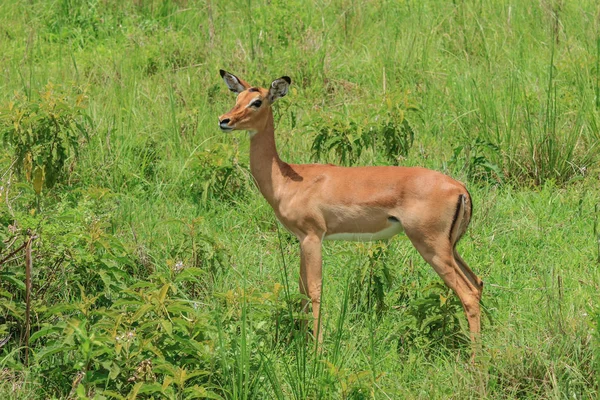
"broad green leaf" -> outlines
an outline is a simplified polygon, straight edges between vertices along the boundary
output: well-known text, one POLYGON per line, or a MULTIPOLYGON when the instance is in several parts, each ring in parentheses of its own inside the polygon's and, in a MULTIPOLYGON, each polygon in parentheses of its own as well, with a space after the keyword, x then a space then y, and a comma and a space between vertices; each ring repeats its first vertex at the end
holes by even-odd
POLYGON ((85 387, 84 385, 80 383, 77 387, 76 390, 76 394, 77 394, 79 398, 87 398, 85 391, 85 387))
POLYGON ((119 400, 125 400, 126 398, 120 394, 114 391, 110 390, 106 390, 101 393, 104 395, 106 395, 119 400))
POLYGON ((169 289, 170 288, 170 284, 165 284, 161 289, 159 295, 159 299, 160 303, 164 303, 166 297, 169 289))
POLYGON ((163 391, 170 386, 170 385, 173 381, 173 378, 170 376, 165 376, 164 379, 163 383, 161 387, 163 391))
POLYGON ((75 346, 58 343, 44 348, 35 354, 36 360, 40 361, 49 356, 62 352, 66 352, 75 349, 75 346))
POLYGON ((45 178, 45 169, 39 166, 34 169, 33 173, 33 177, 32 184, 33 182, 33 187, 37 195, 41 194, 45 178))
POLYGON ((63 328, 58 326, 53 325, 51 326, 47 326, 37 331, 31 335, 30 339, 30 343, 33 343, 39 338, 55 332, 59 332, 63 330, 63 328))
POLYGON ((143 383, 143 384, 140 388, 138 394, 147 394, 158 393, 162 393, 163 391, 162 385, 158 383, 143 383))
POLYGON ((25 290, 25 284, 22 280, 18 279, 14 273, 8 272, 4 272, 0 273, 0 282, 2 281, 6 281, 14 285, 19 289, 21 290, 25 290))
POLYGON ((217 394, 203 387, 196 385, 189 387, 184 390, 185 399, 196 399, 200 398, 211 399, 222 400, 223 398, 217 394))
POLYGON ((142 382, 137 382, 127 396, 127 399, 129 400, 133 400, 137 398, 137 395, 144 383, 142 382))
POLYGON ((160 321, 162 326, 169 335, 172 335, 172 323, 168 320, 165 319, 160 321))
POLYGON ((137 322, 138 322, 141 317, 153 308, 153 305, 151 304, 143 304, 135 313, 132 317, 132 321, 137 322))
POLYGON ((179 312, 182 313, 188 313, 192 314, 196 313, 196 310, 192 307, 179 303, 174 303, 166 306, 167 311, 172 314, 179 312))

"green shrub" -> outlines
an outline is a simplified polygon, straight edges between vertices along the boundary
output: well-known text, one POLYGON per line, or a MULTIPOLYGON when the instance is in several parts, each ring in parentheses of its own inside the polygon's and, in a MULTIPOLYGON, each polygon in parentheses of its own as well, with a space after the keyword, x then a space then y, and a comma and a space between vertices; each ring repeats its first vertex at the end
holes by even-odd
POLYGON ((504 180, 504 175, 499 167, 495 162, 500 161, 500 149, 495 145, 484 139, 478 138, 471 140, 467 138, 463 138, 460 145, 454 148, 453 154, 448 164, 453 166, 466 175, 467 179, 484 183, 502 183, 504 180))
POLYGON ((191 161, 189 165, 190 176, 193 180, 191 186, 191 193, 195 201, 204 206, 210 200, 214 200, 230 202, 236 199, 243 198, 249 189, 248 185, 249 175, 248 167, 238 162, 238 148, 225 144, 219 144, 214 147, 197 153, 191 161))
POLYGON ((80 301, 60 304, 50 308, 42 316, 48 321, 50 315, 55 315, 55 321, 44 323, 31 337, 33 344, 41 340, 44 344, 43 349, 35 354, 36 367, 47 390, 48 395, 65 395, 65 388, 71 388, 88 396, 100 393, 115 398, 122 398, 133 393, 173 396, 177 393, 218 398, 205 384, 212 373, 210 340, 213 330, 210 326, 209 314, 196 303, 178 295, 177 286, 166 282, 157 274, 146 281, 140 281, 114 295, 108 305, 101 305, 100 296, 87 295, 81 286, 80 301))
POLYGON ((309 123, 309 129, 316 132, 311 148, 313 159, 323 161, 327 161, 331 152, 335 154, 337 162, 343 165, 356 165, 364 150, 369 149, 375 154, 381 153, 388 163, 394 165, 399 165, 400 161, 407 156, 413 144, 415 133, 413 128, 406 116, 408 111, 417 111, 417 107, 410 105, 405 105, 403 109, 399 104, 394 104, 388 99, 386 103, 387 107, 385 111, 376 111, 367 118, 357 119, 349 114, 347 107, 343 113, 331 113, 332 117, 315 119, 309 123))
MULTIPOLYGON (((34 229, 38 236, 33 248, 34 262, 29 371, 36 375, 37 394, 41 397, 93 396, 101 394, 113 398, 134 394, 172 397, 179 394, 189 397, 219 398, 209 383, 214 369, 212 342, 216 328, 210 312, 202 301, 216 268, 224 262, 224 249, 213 240, 201 234, 197 221, 188 225, 179 243, 170 243, 175 257, 190 255, 184 262, 173 265, 144 265, 134 247, 112 233, 116 197, 106 190, 91 189, 69 193, 47 213, 16 212, 10 219, 7 213, 1 212, 0 237, 8 246, 0 251, 1 259, 21 243, 24 232, 34 229)), ((0 267, 0 340, 8 338, 0 350, 1 358, 0 369, 23 370, 22 348, 25 326, 24 321, 25 297, 22 253, 18 253, 0 267)))
POLYGON ((436 282, 422 289, 420 296, 408 302, 404 309, 406 317, 400 328, 398 346, 399 350, 403 352, 413 346, 425 351, 443 348, 439 345, 452 349, 465 347, 469 342, 469 337, 465 334, 468 330, 464 312, 460 300, 450 289, 440 282, 436 282))
POLYGON ((393 275, 386 261, 387 245, 379 242, 371 245, 358 245, 366 250, 367 256, 367 262, 355 270, 355 275, 350 290, 349 306, 352 311, 357 311, 358 315, 375 310, 379 318, 386 308, 385 299, 385 293, 392 285, 394 280, 393 275))
POLYGON ((66 89, 59 85, 48 83, 43 91, 33 98, 16 92, 12 99, 0 109, 0 132, 5 146, 9 146, 15 160, 15 168, 18 174, 32 183, 38 195, 44 186, 51 189, 56 183, 69 178, 80 147, 88 137, 90 120, 84 112, 87 102, 86 89, 75 87, 66 89))

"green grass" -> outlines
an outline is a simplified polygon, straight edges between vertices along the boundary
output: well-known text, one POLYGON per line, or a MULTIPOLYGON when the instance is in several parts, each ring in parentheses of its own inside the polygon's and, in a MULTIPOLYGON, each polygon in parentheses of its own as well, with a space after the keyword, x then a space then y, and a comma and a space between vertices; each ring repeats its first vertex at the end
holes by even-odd
MULTIPOLYGON (((0 398, 139 398, 364 398, 593 399, 599 397, 600 351, 599 321, 600 127, 600 7, 593 1, 349 1, 180 1, 44 0, 29 2, 11 0, 0 2, 0 135, 8 129, 15 92, 34 101, 49 81, 68 91, 73 87, 87 89, 88 138, 79 140, 79 157, 68 160, 64 179, 38 198, 30 182, 15 172, 13 144, 5 142, 0 152, 0 261, 23 242, 29 228, 39 235, 33 246, 32 339, 29 366, 24 363, 25 262, 21 251, 0 266, 0 340, 11 336, 0 349, 0 398), (254 185, 248 169, 248 141, 244 133, 224 134, 217 127, 217 116, 232 108, 235 100, 218 75, 220 67, 263 87, 282 74, 292 77, 291 93, 275 107, 277 142, 282 159, 297 163, 314 161, 311 149, 317 132, 332 125, 331 117, 351 121, 359 128, 383 122, 392 106, 404 114, 416 136, 401 165, 418 165, 440 170, 466 182, 475 202, 470 230, 459 246, 462 256, 485 282, 482 350, 475 365, 470 365, 464 318, 459 304, 403 236, 385 245, 332 242, 324 245, 324 346, 317 350, 298 327, 298 241, 285 232, 254 185)), ((390 164, 390 156, 375 145, 356 157, 356 165, 390 164)), ((320 155, 321 162, 339 162, 340 154, 333 151, 320 155)))

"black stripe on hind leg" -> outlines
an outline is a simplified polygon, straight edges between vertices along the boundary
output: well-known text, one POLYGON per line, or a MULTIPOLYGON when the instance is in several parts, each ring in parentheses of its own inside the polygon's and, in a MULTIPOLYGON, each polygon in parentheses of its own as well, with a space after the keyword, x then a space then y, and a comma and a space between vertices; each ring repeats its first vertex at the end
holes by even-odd
POLYGON ((465 195, 461 194, 458 196, 458 200, 455 213, 453 218, 449 232, 449 239, 452 245, 455 245, 455 243, 452 243, 452 235, 459 216, 460 212, 464 199, 464 196, 465 195))

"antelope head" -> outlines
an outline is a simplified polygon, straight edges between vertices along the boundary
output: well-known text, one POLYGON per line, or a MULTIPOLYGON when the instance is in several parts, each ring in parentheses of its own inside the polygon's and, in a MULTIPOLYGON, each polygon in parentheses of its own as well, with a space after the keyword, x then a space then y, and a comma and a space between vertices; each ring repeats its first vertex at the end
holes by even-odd
POLYGON ((237 94, 236 105, 229 111, 219 117, 219 125, 220 129, 227 132, 235 130, 244 130, 252 132, 257 132, 263 128, 268 118, 272 115, 271 106, 276 100, 286 95, 292 80, 288 76, 284 76, 273 81, 269 89, 252 86, 245 81, 223 70, 219 71, 230 91, 237 94))

